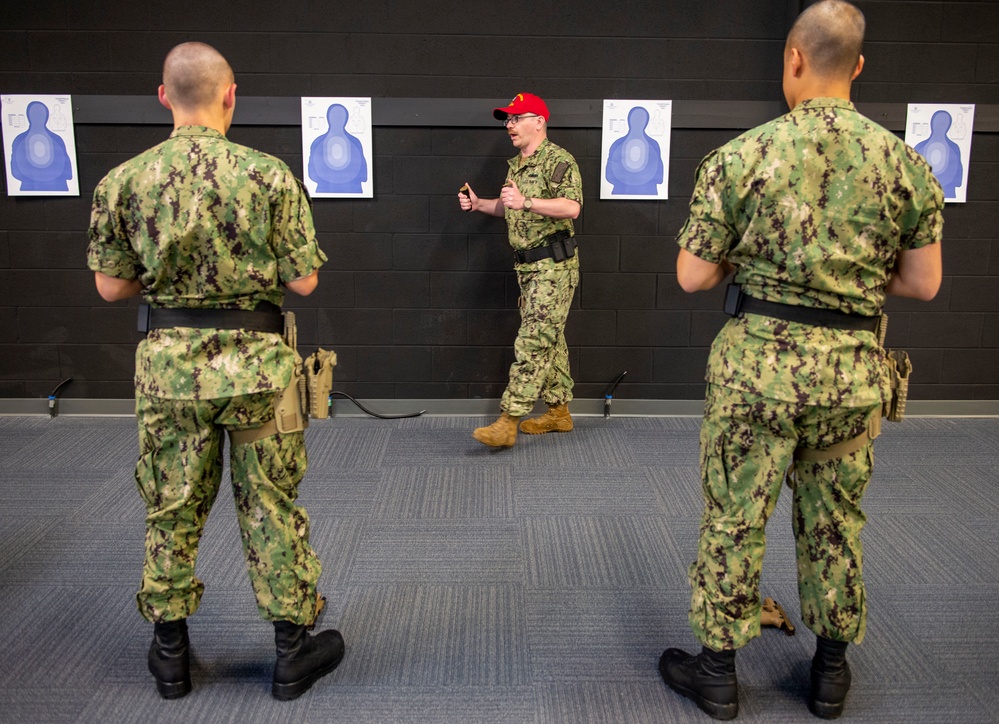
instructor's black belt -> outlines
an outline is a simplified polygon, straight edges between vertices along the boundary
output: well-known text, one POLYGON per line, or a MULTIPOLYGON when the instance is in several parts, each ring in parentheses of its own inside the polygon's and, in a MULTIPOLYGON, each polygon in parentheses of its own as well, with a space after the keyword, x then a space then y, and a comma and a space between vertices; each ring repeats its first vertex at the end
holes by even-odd
POLYGON ((563 230, 554 233, 544 238, 544 245, 526 250, 513 251, 516 263, 530 263, 545 259, 552 258, 557 262, 561 262, 574 256, 577 242, 574 236, 568 231, 563 230))
POLYGON ((282 334, 284 330, 284 320, 280 311, 263 311, 216 309, 172 308, 153 308, 146 304, 140 304, 138 310, 138 330, 143 333, 153 329, 179 327, 229 329, 235 329, 282 334))
POLYGON ((792 322, 802 323, 820 327, 859 331, 877 332, 881 317, 849 314, 832 309, 816 308, 765 301, 746 295, 738 284, 730 284, 726 295, 725 312, 732 316, 738 317, 745 313, 752 313, 792 322))

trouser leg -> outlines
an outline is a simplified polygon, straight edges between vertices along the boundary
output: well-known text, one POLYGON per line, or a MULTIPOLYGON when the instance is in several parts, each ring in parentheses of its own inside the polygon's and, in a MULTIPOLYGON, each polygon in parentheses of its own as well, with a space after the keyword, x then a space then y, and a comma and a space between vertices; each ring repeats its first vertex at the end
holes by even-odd
POLYGON ((564 335, 564 328, 574 292, 579 280, 578 263, 570 260, 559 264, 545 265, 517 271, 522 295, 521 324, 514 346, 515 360, 510 369, 509 382, 501 401, 501 409, 514 417, 520 417, 529 413, 540 396, 551 406, 572 400, 573 381, 570 375, 568 353, 564 335))
MULTIPOLYGON (((311 625, 315 619, 318 595, 316 588, 322 565, 309 543, 309 518, 305 508, 296 505, 298 486, 306 471, 307 461, 303 432, 274 435, 251 443, 232 446, 230 454, 233 491, 244 551, 260 615, 267 620, 311 625)), ((272 416, 269 395, 261 408, 252 413, 261 424, 272 416)), ((241 402, 246 406, 261 405, 261 400, 248 398, 241 402)), ((241 423, 240 427, 253 427, 257 425, 241 423)))
POLYGON ((706 646, 716 651, 741 648, 759 633, 761 609, 759 583, 765 549, 765 526, 774 509, 795 444, 793 433, 793 411, 789 405, 709 384, 701 435, 701 468, 704 503, 697 558, 688 571, 692 590, 689 621, 696 637, 706 646))
MULTIPOLYGON (((873 445, 869 442, 864 448, 841 458, 819 463, 797 462, 790 482, 794 489, 793 514, 802 620, 816 635, 837 641, 860 642, 864 637, 867 613, 863 577, 861 531, 867 519, 861 508, 861 501, 873 470, 873 445)), ((821 448, 855 436, 865 429, 869 416, 876 413, 876 407, 825 411, 818 421, 811 423, 803 419, 802 444, 807 447, 821 448)))
POLYGON ((207 518, 217 494, 222 472, 222 433, 212 423, 216 408, 210 401, 168 400, 136 394, 140 455, 135 472, 137 487, 146 505, 145 554, 141 586, 137 594, 137 605, 142 616, 153 622, 172 621, 187 618, 197 610, 205 586, 195 575, 198 546, 207 518))

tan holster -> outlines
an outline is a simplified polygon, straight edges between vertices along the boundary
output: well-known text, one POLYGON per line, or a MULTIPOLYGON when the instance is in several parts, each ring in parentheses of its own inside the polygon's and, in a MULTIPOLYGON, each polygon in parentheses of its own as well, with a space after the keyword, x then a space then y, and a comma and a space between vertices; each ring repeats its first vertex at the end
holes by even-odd
POLYGON ((304 363, 297 349, 297 328, 294 312, 284 312, 284 341, 294 352, 294 364, 290 384, 274 398, 274 418, 258 428, 229 431, 231 445, 247 444, 280 433, 291 433, 304 431, 307 427, 310 414, 318 419, 326 419, 329 415, 329 396, 332 385, 332 369, 336 362, 335 352, 319 349, 304 363))

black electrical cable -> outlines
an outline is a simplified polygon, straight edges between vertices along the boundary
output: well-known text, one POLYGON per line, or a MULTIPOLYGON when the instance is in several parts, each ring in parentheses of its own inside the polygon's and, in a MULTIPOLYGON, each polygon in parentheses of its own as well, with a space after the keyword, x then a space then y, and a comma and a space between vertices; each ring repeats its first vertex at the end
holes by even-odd
POLYGON ((335 396, 345 398, 349 400, 365 413, 376 418, 386 420, 412 418, 422 416, 427 410, 422 410, 418 412, 395 415, 385 415, 376 413, 366 408, 354 398, 346 393, 337 391, 333 391, 329 394, 331 398, 335 396))
POLYGON ((628 372, 623 370, 608 387, 607 391, 605 392, 604 417, 607 418, 610 416, 610 409, 613 398, 613 394, 619 384, 628 372))
POLYGON ((48 408, 50 417, 55 417, 57 414, 57 395, 61 388, 73 380, 71 378, 66 378, 55 387, 48 397, 48 408))

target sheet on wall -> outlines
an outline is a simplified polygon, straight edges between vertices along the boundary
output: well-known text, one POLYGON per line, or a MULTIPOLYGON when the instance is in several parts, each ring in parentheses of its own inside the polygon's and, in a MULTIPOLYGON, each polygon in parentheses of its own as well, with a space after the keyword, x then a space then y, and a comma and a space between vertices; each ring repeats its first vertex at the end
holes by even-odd
POLYGON ((314 198, 373 198, 371 97, 302 97, 303 172, 306 188, 314 198))
POLYGON ((79 196, 79 188, 71 96, 67 95, 1 95, 0 103, 8 196, 79 196))
POLYGON ((927 160, 944 191, 945 201, 961 203, 966 202, 969 165, 975 108, 975 104, 908 104, 905 137, 905 142, 911 146, 927 160))
POLYGON ((600 199, 656 200, 668 198, 668 179, 671 127, 671 101, 667 100, 604 100, 603 108, 600 199))

